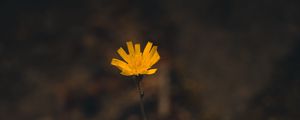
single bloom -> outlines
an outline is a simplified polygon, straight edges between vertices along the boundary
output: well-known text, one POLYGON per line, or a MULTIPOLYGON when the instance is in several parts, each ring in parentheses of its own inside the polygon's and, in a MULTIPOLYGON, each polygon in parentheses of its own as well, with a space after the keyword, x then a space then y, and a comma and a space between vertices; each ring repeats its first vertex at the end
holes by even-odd
POLYGON ((128 55, 122 47, 118 49, 117 53, 121 56, 123 60, 121 60, 114 58, 112 59, 111 64, 121 70, 121 74, 126 76, 139 75, 147 74, 148 75, 153 74, 158 70, 156 69, 151 69, 152 66, 156 63, 157 63, 160 58, 159 54, 157 51, 157 46, 153 46, 153 43, 149 42, 146 45, 143 51, 144 52, 141 52, 140 45, 138 43, 134 45, 133 44, 130 40, 129 42, 126 42, 128 50, 128 55))

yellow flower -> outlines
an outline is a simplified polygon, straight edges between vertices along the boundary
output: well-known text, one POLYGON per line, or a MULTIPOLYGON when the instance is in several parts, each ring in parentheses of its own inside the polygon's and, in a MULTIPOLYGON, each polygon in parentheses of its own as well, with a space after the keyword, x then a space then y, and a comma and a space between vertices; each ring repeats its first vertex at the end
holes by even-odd
POLYGON ((133 47, 133 43, 131 41, 126 43, 129 53, 128 55, 122 47, 117 50, 118 54, 122 57, 124 61, 117 59, 113 58, 111 62, 111 64, 115 66, 121 70, 121 72, 120 74, 127 76, 137 75, 148 74, 148 75, 153 74, 158 70, 156 69, 150 69, 160 58, 160 57, 157 51, 157 46, 151 46, 154 45, 150 42, 148 42, 144 49, 143 54, 140 50, 140 44, 135 44, 133 47))

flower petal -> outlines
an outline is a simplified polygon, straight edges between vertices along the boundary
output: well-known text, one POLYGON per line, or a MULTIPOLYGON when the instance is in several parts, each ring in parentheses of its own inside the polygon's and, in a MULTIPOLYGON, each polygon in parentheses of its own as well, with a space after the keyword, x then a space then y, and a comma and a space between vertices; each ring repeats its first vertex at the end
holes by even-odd
POLYGON ((157 46, 153 46, 149 54, 149 55, 146 56, 142 59, 144 59, 143 64, 148 67, 152 67, 150 66, 151 62, 151 59, 154 54, 157 50, 157 46))
POLYGON ((158 63, 158 61, 160 58, 160 57, 157 51, 156 51, 150 61, 150 66, 154 65, 157 61, 158 63))
POLYGON ((129 71, 122 71, 120 74, 127 76, 129 76, 134 75, 129 71))
POLYGON ((140 44, 135 44, 135 53, 136 55, 140 55, 141 53, 140 48, 140 44))
POLYGON ((153 74, 158 70, 156 69, 150 69, 149 71, 148 69, 146 73, 143 74, 149 74, 147 75, 153 74))
POLYGON ((149 41, 144 49, 143 53, 143 57, 146 56, 148 56, 152 46, 152 43, 150 42, 149 41))
POLYGON ((126 71, 130 71, 130 69, 128 65, 128 64, 125 63, 125 62, 118 59, 113 58, 111 62, 111 64, 117 67, 121 70, 124 71, 125 70, 126 71))
POLYGON ((128 63, 129 63, 130 59, 129 55, 125 52, 125 51, 122 47, 117 50, 119 51, 117 51, 120 56, 128 63))
POLYGON ((148 57, 149 58, 150 58, 155 54, 153 53, 157 52, 157 46, 153 46, 148 57))
POLYGON ((133 56, 134 54, 134 49, 132 41, 130 41, 125 44, 127 44, 128 52, 129 50, 129 55, 133 56))
POLYGON ((137 43, 137 44, 134 45, 135 53, 140 53, 141 51, 141 45, 137 43))

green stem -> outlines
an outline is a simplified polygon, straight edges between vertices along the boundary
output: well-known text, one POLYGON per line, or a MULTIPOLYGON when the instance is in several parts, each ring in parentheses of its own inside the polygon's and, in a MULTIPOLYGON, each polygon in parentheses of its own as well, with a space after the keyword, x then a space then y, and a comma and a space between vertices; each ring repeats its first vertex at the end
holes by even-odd
POLYGON ((139 92, 140 98, 140 107, 143 118, 143 120, 147 120, 146 114, 144 108, 143 100, 144 94, 144 92, 141 86, 141 82, 143 78, 144 77, 140 75, 138 76, 134 76, 134 80, 136 84, 137 88, 139 92))

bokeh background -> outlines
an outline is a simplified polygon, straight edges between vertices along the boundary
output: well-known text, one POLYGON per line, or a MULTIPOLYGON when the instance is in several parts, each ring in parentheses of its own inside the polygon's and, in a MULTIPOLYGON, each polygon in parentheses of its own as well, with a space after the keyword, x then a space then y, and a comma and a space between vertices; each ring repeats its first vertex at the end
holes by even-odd
POLYGON ((300 120, 300 114, 300 1, 295 0, 156 0, 5 0, 0 2, 0 42, 0 120, 140 120, 139 98, 133 81, 119 74, 120 70, 110 65, 111 58, 118 57, 116 50, 121 46, 125 47, 125 41, 141 42, 143 47, 147 41, 151 41, 158 45, 161 59, 155 66, 160 70, 154 75, 145 77, 144 81, 146 113, 151 120, 300 120))

